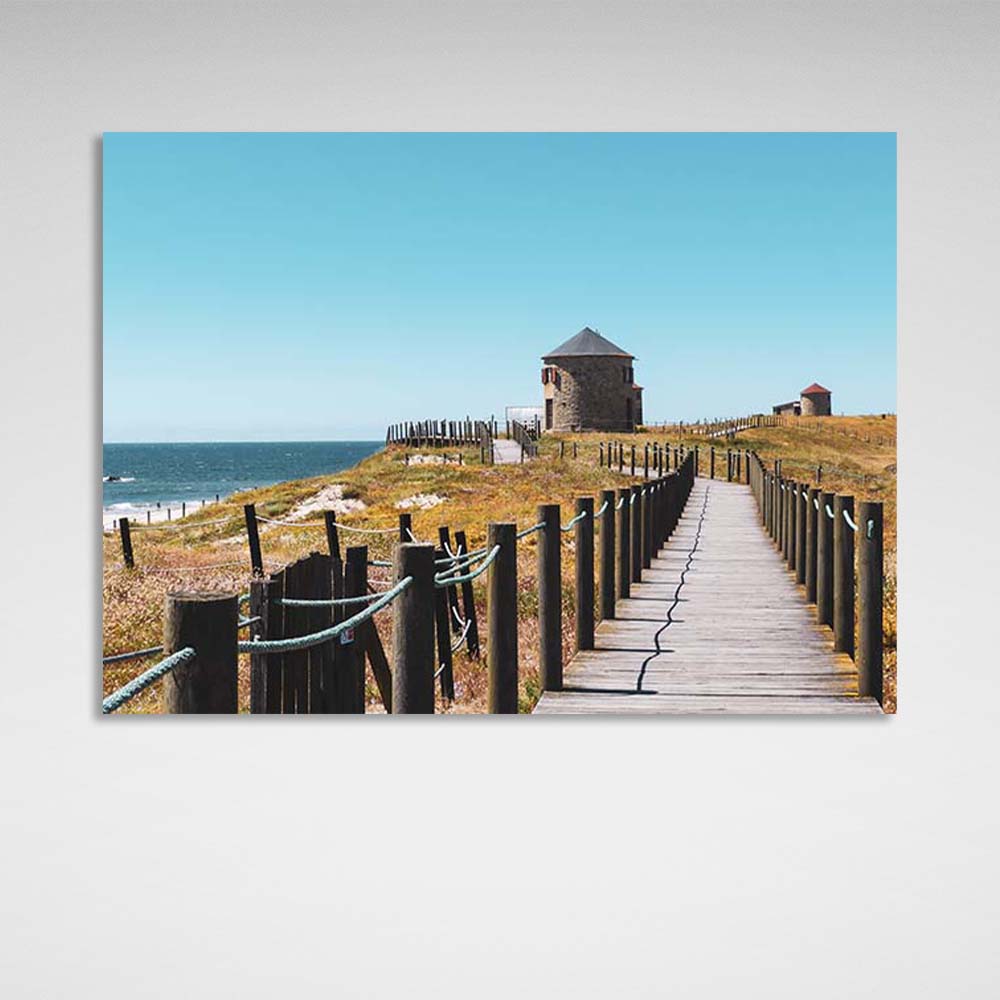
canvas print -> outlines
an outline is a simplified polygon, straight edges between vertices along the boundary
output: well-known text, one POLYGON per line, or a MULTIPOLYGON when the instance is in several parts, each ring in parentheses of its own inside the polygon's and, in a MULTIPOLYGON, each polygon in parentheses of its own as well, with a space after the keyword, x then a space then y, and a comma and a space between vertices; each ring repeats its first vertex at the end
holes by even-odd
POLYGON ((896 135, 886 133, 415 134, 109 133, 103 137, 103 713, 172 714, 882 715, 896 711, 896 135))

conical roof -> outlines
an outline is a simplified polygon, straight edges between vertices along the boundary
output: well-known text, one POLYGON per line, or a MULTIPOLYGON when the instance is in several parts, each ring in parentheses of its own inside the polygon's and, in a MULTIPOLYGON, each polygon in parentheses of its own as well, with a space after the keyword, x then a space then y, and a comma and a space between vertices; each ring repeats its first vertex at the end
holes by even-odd
POLYGON ((801 391, 801 395, 821 394, 830 394, 830 391, 817 383, 814 383, 801 391))
POLYGON ((560 357, 601 356, 614 356, 632 359, 634 356, 625 351, 591 328, 585 327, 578 333, 565 342, 543 356, 543 360, 547 361, 552 358, 560 357))

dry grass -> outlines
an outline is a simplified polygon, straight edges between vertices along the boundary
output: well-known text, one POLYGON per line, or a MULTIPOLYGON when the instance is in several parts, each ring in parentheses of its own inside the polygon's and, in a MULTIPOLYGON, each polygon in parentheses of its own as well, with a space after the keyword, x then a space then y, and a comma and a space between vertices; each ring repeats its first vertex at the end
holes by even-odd
MULTIPOLYGON (((465 530, 472 549, 483 545, 488 521, 515 521, 520 528, 534 524, 539 503, 561 502, 564 522, 572 516, 575 499, 623 483, 618 473, 598 467, 598 450, 607 435, 546 435, 537 460, 522 466, 481 466, 475 448, 463 451, 464 464, 405 464, 403 447, 391 447, 342 472, 237 494, 166 528, 139 527, 132 533, 137 569, 124 570, 117 535, 104 535, 104 655, 161 643, 163 602, 168 590, 181 588, 247 590, 251 575, 241 505, 254 501, 260 514, 278 518, 325 486, 338 482, 367 505, 367 510, 337 518, 357 527, 390 527, 397 523, 396 502, 417 493, 443 495, 445 502, 427 511, 412 510, 414 532, 418 538, 436 542, 438 525, 465 530), (198 526, 230 514, 228 524, 198 526), (566 441, 566 459, 558 459, 560 440, 566 441), (571 458, 575 441, 579 457, 571 458)), ((816 464, 824 464, 823 486, 861 498, 881 499, 885 504, 887 710, 895 708, 896 548, 895 417, 800 419, 790 426, 740 433, 738 447, 755 449, 767 460, 783 457, 786 474, 808 479, 816 464), (868 476, 863 485, 846 473, 868 476), (891 439, 891 445, 877 443, 875 439, 891 439)), ((531 535, 518 546, 520 697, 522 710, 530 710, 538 695, 536 541, 531 535)), ((279 565, 325 547, 325 530, 261 525, 264 559, 279 565)), ((437 709, 463 713, 485 711, 487 690, 485 661, 473 661, 460 652, 455 655, 456 702, 437 709)), ((564 658, 571 656, 575 624, 573 535, 563 545, 563 602, 564 658)), ((628 434, 626 445, 636 444, 640 465, 645 442, 700 444, 702 473, 707 474, 707 441, 691 434, 628 434)), ((341 533, 341 545, 368 544, 371 558, 389 558, 393 537, 341 533)), ((106 695, 142 671, 149 663, 112 664, 103 671, 106 695)), ((158 712, 159 693, 154 685, 121 711, 158 712)), ((248 657, 240 658, 240 703, 245 711, 249 701, 248 657)), ((483 582, 473 584, 482 627, 485 631, 483 582)), ((390 615, 382 614, 378 625, 388 649, 390 615)), ((368 692, 371 711, 380 710, 377 692, 372 682, 368 692)), ((372 568, 373 582, 386 571, 372 568)), ((725 473, 724 455, 716 475, 725 473)))

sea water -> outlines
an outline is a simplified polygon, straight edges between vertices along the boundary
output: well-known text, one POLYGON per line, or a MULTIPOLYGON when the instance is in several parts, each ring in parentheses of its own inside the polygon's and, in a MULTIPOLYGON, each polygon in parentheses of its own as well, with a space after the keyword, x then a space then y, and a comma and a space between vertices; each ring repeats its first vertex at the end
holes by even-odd
POLYGON ((177 517, 182 502, 188 504, 188 512, 197 508, 203 500, 209 502, 240 490, 336 472, 351 466, 382 448, 381 441, 333 441, 325 442, 107 443, 103 444, 103 520, 125 516, 144 520, 149 510, 157 520, 169 506, 177 517))

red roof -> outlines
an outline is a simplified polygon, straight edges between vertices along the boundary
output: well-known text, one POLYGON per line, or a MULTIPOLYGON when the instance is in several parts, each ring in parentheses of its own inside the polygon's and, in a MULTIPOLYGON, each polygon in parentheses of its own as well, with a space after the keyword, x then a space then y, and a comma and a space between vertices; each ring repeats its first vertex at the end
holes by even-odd
POLYGON ((808 395, 820 393, 826 394, 830 394, 830 390, 825 388, 817 383, 814 383, 801 391, 801 395, 808 395))

